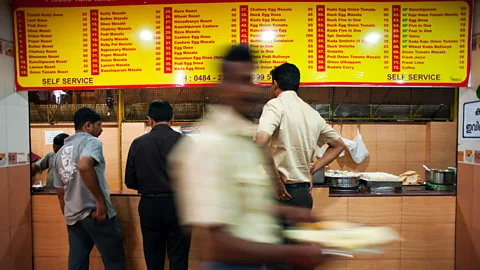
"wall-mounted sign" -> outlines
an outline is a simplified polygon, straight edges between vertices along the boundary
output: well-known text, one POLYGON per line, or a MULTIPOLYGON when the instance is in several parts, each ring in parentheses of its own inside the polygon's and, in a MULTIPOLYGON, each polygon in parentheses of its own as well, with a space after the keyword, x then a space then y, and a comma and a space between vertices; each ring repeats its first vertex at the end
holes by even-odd
POLYGON ((52 145, 53 143, 54 138, 58 135, 64 133, 63 131, 53 131, 45 130, 44 134, 45 140, 45 145, 52 145))
POLYGON ((462 128, 463 128, 462 137, 465 139, 480 139, 480 100, 478 101, 464 103, 464 114, 462 128))
POLYGON ((248 44, 254 54, 256 69, 253 79, 256 83, 271 84, 270 70, 286 61, 296 64, 301 71, 302 85, 392 85, 415 86, 466 86, 468 82, 472 1, 412 1, 382 2, 376 1, 276 2, 250 2, 190 3, 195 1, 179 1, 187 4, 172 4, 173 1, 152 0, 147 2, 130 0, 102 1, 48 1, 18 0, 14 12, 16 51, 16 81, 18 90, 39 89, 85 89, 118 87, 131 88, 148 87, 203 86, 215 84, 222 80, 219 63, 227 47, 239 43, 248 44))
POLYGON ((180 129, 181 133, 185 135, 195 135, 199 134, 201 130, 201 126, 181 126, 180 129))

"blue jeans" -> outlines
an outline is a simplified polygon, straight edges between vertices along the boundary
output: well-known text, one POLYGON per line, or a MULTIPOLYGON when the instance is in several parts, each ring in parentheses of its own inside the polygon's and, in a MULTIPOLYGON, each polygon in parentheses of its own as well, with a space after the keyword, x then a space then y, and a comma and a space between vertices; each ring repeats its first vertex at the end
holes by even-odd
POLYGON ((207 264, 207 267, 203 267, 202 269, 207 270, 262 270, 265 268, 262 266, 249 266, 235 265, 220 263, 212 262, 207 264))
POLYGON ((102 258, 105 270, 125 270, 126 268, 122 231, 116 217, 99 222, 93 219, 91 215, 83 220, 77 222, 73 225, 67 225, 70 250, 68 264, 69 270, 89 270, 89 256, 94 245, 96 246, 102 258))

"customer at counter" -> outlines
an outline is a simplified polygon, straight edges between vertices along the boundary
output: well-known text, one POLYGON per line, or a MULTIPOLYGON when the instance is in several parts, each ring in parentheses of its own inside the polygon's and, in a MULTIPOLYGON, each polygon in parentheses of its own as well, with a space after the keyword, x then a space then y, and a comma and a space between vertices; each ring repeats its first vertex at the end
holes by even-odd
POLYGON ((153 128, 150 132, 135 139, 131 145, 128 155, 125 176, 125 183, 128 188, 136 190, 142 195, 138 208, 142 231, 144 252, 146 263, 148 269, 163 269, 165 262, 165 251, 167 251, 171 270, 188 270, 188 261, 190 245, 190 235, 183 230, 178 220, 173 190, 169 172, 167 168, 167 157, 176 143, 181 139, 182 135, 171 128, 174 119, 172 106, 166 101, 158 100, 151 103, 148 110, 148 120, 153 128))
POLYGON ((305 245, 282 245, 281 229, 279 217, 287 218, 293 222, 312 221, 310 212, 303 209, 278 205, 274 197, 271 176, 262 168, 269 162, 263 150, 252 143, 252 112, 263 91, 250 84, 254 65, 248 48, 244 46, 234 46, 225 57, 222 67, 224 78, 219 87, 220 104, 213 107, 202 129, 194 144, 183 140, 174 150, 170 157, 178 185, 179 207, 182 222, 207 232, 211 245, 209 257, 209 265, 211 270, 245 269, 258 270, 263 269, 264 264, 282 263, 303 266, 314 266, 325 261, 321 247, 305 245))
POLYGON ((54 171, 52 169, 53 166, 51 165, 53 162, 56 154, 64 144, 64 140, 70 135, 62 133, 55 136, 53 140, 53 146, 52 144, 53 151, 48 153, 41 159, 35 162, 32 162, 31 167, 31 172, 33 176, 40 172, 48 169, 48 172, 46 181, 45 188, 51 190, 55 189, 53 181, 53 175, 54 171))
POLYGON ((74 125, 76 133, 65 140, 65 144, 58 152, 53 163, 54 181, 62 213, 64 215, 67 228, 70 251, 69 250, 68 270, 89 270, 89 256, 94 245, 96 246, 102 258, 105 269, 118 270, 125 270, 126 266, 122 232, 110 199, 110 194, 105 175, 105 159, 103 155, 102 143, 98 138, 103 131, 101 116, 94 110, 84 107, 74 113, 74 125))
MULTIPOLYGON (((272 89, 275 98, 271 100, 265 105, 260 119, 255 142, 262 147, 267 147, 271 142, 271 151, 273 155, 273 162, 276 167, 275 176, 277 183, 277 198, 286 205, 304 208, 311 210, 313 206, 313 198, 310 192, 313 186, 312 175, 318 170, 327 165, 340 155, 345 146, 340 137, 311 106, 304 102, 297 94, 300 83, 300 71, 294 64, 284 63, 271 71, 272 79, 272 89), (328 143, 329 147, 322 157, 311 168, 311 163, 314 159, 317 145, 321 146, 328 143)), ((284 266, 269 266, 268 269, 283 269, 284 266)), ((293 267, 292 269, 306 269, 293 267)))
POLYGON ((313 108, 302 100, 297 94, 300 83, 300 71, 294 64, 284 63, 271 71, 272 79, 272 87, 274 98, 264 106, 257 130, 256 144, 265 148, 271 143, 273 157, 278 173, 278 187, 277 195, 279 199, 289 205, 312 209, 313 201, 310 192, 313 186, 312 175, 317 171, 330 163, 340 155, 345 146, 339 135, 333 129, 313 108), (322 146, 327 143, 329 147, 321 159, 320 157, 312 168, 311 163, 314 159, 317 145, 322 146))

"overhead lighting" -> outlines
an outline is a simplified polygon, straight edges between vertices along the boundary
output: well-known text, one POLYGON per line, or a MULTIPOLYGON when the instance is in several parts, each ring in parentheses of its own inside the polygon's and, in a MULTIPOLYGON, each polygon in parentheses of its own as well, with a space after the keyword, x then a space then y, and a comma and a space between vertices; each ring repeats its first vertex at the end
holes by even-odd
POLYGON ((263 40, 269 42, 269 41, 273 41, 275 37, 275 33, 272 31, 266 31, 262 32, 262 36, 261 34, 263 40))
POLYGON ((368 43, 375 43, 379 41, 380 37, 381 36, 377 33, 371 33, 366 36, 365 41, 368 43))
POLYGON ((153 40, 153 33, 151 31, 147 30, 144 30, 140 32, 140 38, 143 40, 149 41, 153 40))

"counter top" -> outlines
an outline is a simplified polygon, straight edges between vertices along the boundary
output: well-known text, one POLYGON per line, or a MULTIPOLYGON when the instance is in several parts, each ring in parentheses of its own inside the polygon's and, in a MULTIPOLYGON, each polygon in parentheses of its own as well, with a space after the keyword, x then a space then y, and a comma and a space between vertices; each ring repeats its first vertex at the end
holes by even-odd
MULTIPOLYGON (((366 191, 350 192, 330 190, 329 197, 387 197, 392 196, 396 197, 401 196, 456 196, 456 191, 437 191, 433 190, 415 191, 392 192, 388 193, 378 193, 366 191)), ((140 196, 140 194, 132 193, 132 191, 120 192, 122 191, 112 191, 111 194, 113 196, 140 196)), ((55 190, 46 190, 44 191, 33 191, 31 195, 56 195, 55 190)), ((314 188, 330 188, 326 185, 314 185, 314 188)))

